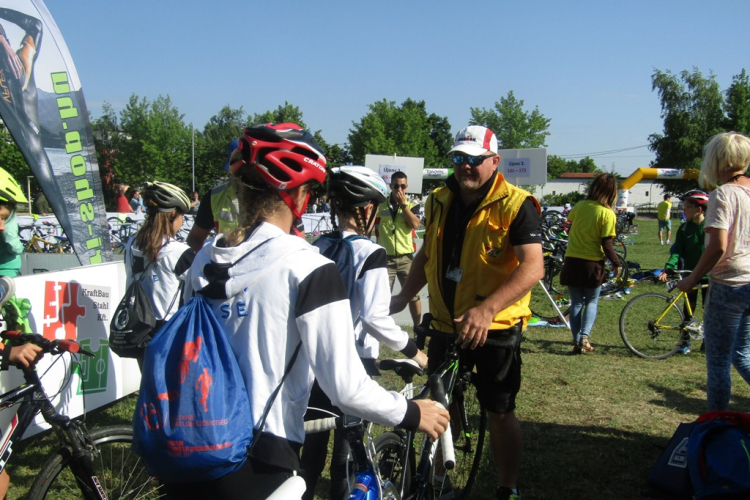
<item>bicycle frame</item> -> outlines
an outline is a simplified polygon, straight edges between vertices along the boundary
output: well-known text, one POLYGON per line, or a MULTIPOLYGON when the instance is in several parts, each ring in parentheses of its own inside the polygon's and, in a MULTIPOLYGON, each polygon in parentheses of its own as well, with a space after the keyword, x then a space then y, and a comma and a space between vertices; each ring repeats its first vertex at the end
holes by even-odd
POLYGON ((0 396, 0 408, 17 407, 9 427, 3 434, 0 444, 0 472, 6 466, 13 451, 13 444, 20 441, 37 414, 41 413, 44 419, 52 428, 62 446, 69 446, 75 459, 70 463, 70 467, 80 487, 84 499, 91 500, 100 500, 107 498, 100 485, 92 464, 90 451, 91 443, 86 442, 85 424, 60 414, 54 407, 44 390, 38 374, 35 369, 22 369, 26 383, 0 396))
MULTIPOLYGON (((463 384, 470 381, 471 372, 464 369, 457 346, 455 344, 447 350, 444 359, 432 375, 441 380, 447 400, 449 410, 462 410, 456 415, 451 414, 451 418, 458 418, 463 439, 467 441, 459 446, 454 446, 452 437, 447 433, 437 440, 432 440, 426 437, 419 455, 419 462, 415 464, 415 454, 417 431, 409 430, 401 430, 397 431, 406 445, 401 453, 401 463, 409 465, 408 469, 415 472, 410 478, 411 486, 410 491, 405 491, 406 478, 403 474, 399 484, 394 485, 402 499, 406 494, 414 495, 409 497, 418 500, 424 499, 431 484, 431 473, 436 465, 435 462, 438 457, 438 445, 443 444, 443 457, 453 456, 452 448, 461 449, 466 452, 471 452, 471 426, 463 404, 463 384), (454 401, 460 404, 457 409, 454 405, 454 401)), ((426 399, 432 395, 434 390, 428 383, 413 399, 426 399)), ((449 469, 440 462, 439 467, 449 469)))
MULTIPOLYGON (((694 312, 688 299, 688 293, 681 291, 673 297, 659 316, 655 319, 654 324, 665 330, 675 330, 676 328, 666 325, 661 325, 661 322, 670 310, 673 307, 677 307, 677 303, 682 299, 685 310, 688 314, 684 319, 682 324, 680 325, 679 330, 684 330, 685 325, 689 323, 693 318, 694 312)), ((695 286, 692 290, 695 291, 708 287, 708 284, 700 284, 695 286)))

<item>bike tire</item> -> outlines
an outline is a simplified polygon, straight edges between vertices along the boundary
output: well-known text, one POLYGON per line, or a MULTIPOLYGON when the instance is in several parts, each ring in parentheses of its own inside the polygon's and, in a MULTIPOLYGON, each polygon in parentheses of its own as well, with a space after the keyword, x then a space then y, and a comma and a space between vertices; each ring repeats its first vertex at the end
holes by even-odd
POLYGON ((385 432, 374 439, 373 444, 375 451, 375 462, 377 463, 381 478, 384 483, 389 482, 393 484, 396 489, 406 497, 411 489, 411 479, 413 463, 413 457, 405 457, 405 451, 408 447, 404 437, 395 432, 385 432))
MULTIPOLYGON (((562 270, 562 261, 552 257, 545 257, 544 279, 541 279, 555 303, 561 311, 564 317, 568 315, 571 303, 567 287, 560 284, 560 274, 562 270)), ((559 317, 558 312, 551 303, 549 298, 542 289, 540 284, 536 284, 531 292, 531 296, 529 305, 533 316, 546 321, 551 321, 559 317)))
MULTIPOLYGON (((97 451, 92 458, 94 468, 108 499, 151 499, 164 498, 165 494, 157 481, 146 472, 145 467, 139 456, 130 450, 133 439, 133 431, 131 426, 108 426, 89 431, 88 436, 97 451)), ((28 500, 67 500, 73 498, 83 498, 83 494, 69 466, 74 460, 72 450, 68 447, 63 447, 49 457, 32 484, 28 496, 28 500)))
POLYGON ((640 357, 650 359, 665 359, 675 354, 682 345, 682 332, 681 328, 684 318, 682 310, 675 304, 670 305, 666 314, 657 324, 656 319, 664 312, 672 298, 659 293, 645 293, 631 299, 625 306, 621 314, 619 323, 621 336, 626 346, 631 352, 640 357))
MULTIPOLYGON (((451 419, 451 429, 453 437, 456 462, 455 467, 447 473, 454 496, 457 500, 465 500, 469 499, 482 459, 482 455, 487 428, 487 415, 485 410, 481 408, 478 399, 475 385, 464 380, 459 380, 454 388, 450 405, 451 419), (464 419, 459 412, 463 412, 467 426, 464 426, 464 419)), ((445 492, 437 492, 436 497, 445 492)), ((476 377, 476 372, 471 375, 476 377)))

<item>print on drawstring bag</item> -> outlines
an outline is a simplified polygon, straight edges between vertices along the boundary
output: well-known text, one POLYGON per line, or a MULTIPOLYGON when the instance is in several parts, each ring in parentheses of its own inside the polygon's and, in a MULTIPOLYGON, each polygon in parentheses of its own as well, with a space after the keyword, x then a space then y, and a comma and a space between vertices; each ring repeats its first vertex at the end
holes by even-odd
POLYGON ((146 348, 140 391, 134 417, 134 433, 133 450, 143 458, 148 472, 165 482, 186 482, 212 480, 239 469, 244 463, 254 435, 252 414, 246 387, 236 359, 222 326, 204 297, 197 294, 170 319, 146 348))

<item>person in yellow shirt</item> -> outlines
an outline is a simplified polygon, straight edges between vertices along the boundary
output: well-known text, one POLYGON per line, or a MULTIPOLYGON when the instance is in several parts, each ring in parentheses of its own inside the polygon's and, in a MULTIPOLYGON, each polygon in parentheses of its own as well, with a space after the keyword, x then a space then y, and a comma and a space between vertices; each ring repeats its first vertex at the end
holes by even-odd
POLYGON ((662 202, 657 205, 658 229, 658 235, 662 246, 665 242, 663 238, 663 231, 666 230, 667 239, 665 244, 670 245, 671 241, 671 198, 669 194, 665 194, 662 202))
MULTIPOLYGON (((380 205, 376 231, 377 243, 385 248, 387 256, 387 264, 391 290, 397 277, 402 288, 409 273, 414 256, 415 249, 413 240, 414 232, 419 226, 419 217, 412 212, 414 204, 409 201, 406 194, 408 183, 407 175, 399 170, 392 175, 390 184, 391 192, 389 198, 380 205)), ((421 302, 418 292, 408 303, 414 326, 418 326, 421 321, 421 302)))
POLYGON ((569 234, 569 241, 560 277, 561 284, 568 287, 571 302, 570 321, 574 344, 571 354, 581 354, 595 350, 588 339, 596 318, 598 301, 602 283, 606 280, 604 261, 605 257, 611 260, 615 276, 619 271, 619 256, 614 252, 613 239, 616 235, 616 217, 613 208, 617 195, 617 179, 613 174, 602 174, 597 176, 589 187, 586 199, 578 202, 568 215, 571 226, 569 234))

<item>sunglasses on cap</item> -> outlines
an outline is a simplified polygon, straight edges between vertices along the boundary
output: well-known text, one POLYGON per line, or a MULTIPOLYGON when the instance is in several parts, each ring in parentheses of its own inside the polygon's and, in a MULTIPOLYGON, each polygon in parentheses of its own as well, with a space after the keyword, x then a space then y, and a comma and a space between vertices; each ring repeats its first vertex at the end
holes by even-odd
POLYGON ((454 165, 459 166, 463 165, 464 163, 468 163, 472 167, 476 167, 482 164, 487 158, 490 158, 495 155, 483 155, 473 156, 460 153, 454 153, 452 156, 452 161, 454 165))

